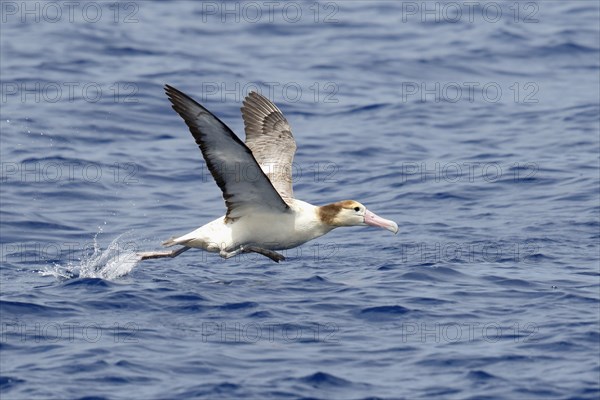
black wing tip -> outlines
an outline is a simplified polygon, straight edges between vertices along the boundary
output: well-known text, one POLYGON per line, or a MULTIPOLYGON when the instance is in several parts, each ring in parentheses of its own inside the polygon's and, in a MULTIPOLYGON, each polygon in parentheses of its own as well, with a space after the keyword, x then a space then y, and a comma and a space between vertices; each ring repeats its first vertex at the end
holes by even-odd
POLYGON ((165 92, 169 98, 170 100, 176 99, 189 100, 195 102, 193 103, 198 103, 194 100, 188 95, 176 88, 170 85, 166 84, 165 83, 164 88, 165 92))
POLYGON ((179 95, 183 94, 181 91, 174 87, 168 84, 165 84, 164 86, 164 90, 167 95, 169 98, 173 96, 174 95, 179 95))
POLYGON ((203 106, 195 100, 190 96, 179 90, 171 85, 165 84, 164 89, 167 96, 171 103, 174 110, 183 117, 185 113, 186 109, 190 109, 190 105, 198 107, 202 110, 214 116, 214 115, 203 106))
POLYGON ((208 115, 222 125, 223 129, 229 133, 233 140, 238 142, 245 147, 247 152, 252 153, 238 137, 234 134, 232 130, 208 109, 183 92, 170 85, 164 84, 165 93, 166 93, 176 113, 182 117, 189 128, 198 145, 202 142, 202 133, 195 120, 201 113, 207 114, 208 115))
POLYGON ((174 102, 174 100, 187 99, 194 101, 193 100, 193 99, 181 91, 170 85, 166 84, 165 83, 164 88, 165 92, 171 102, 174 102))

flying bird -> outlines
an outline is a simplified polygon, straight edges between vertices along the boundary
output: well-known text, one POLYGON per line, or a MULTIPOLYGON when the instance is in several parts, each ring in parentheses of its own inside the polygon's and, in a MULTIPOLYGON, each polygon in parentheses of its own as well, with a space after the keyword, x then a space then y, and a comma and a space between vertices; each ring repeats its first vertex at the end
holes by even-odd
POLYGON ((203 106, 184 93, 169 85, 165 85, 165 91, 174 109, 184 120, 201 151, 209 170, 222 192, 227 210, 225 215, 214 220, 187 234, 166 240, 162 246, 183 246, 176 250, 138 253, 141 260, 177 256, 193 247, 216 253, 226 259, 242 253, 254 252, 265 256, 277 262, 284 260, 285 256, 275 251, 293 248, 325 234, 338 227, 367 225, 386 229, 394 233, 398 233, 398 226, 395 222, 379 217, 357 201, 351 200, 340 201, 322 206, 316 206, 294 198, 292 186, 292 166, 296 145, 289 123, 277 106, 258 92, 250 92, 243 102, 241 110, 245 126, 246 142, 242 142, 230 128, 203 106))

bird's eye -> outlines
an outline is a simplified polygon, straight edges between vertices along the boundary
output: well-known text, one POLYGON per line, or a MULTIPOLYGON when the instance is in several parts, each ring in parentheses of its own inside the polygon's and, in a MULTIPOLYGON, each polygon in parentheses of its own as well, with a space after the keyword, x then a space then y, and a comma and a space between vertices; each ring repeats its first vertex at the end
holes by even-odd
POLYGON ((360 210, 360 208, 358 207, 354 207, 354 211, 359 212, 360 210))

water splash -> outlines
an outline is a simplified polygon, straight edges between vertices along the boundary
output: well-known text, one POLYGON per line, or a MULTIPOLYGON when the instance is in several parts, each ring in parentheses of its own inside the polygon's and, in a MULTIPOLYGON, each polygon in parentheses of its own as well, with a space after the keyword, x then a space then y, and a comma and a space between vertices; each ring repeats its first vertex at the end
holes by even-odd
POLYGON ((133 270, 140 260, 140 258, 137 254, 136 247, 132 241, 124 239, 125 234, 120 235, 112 241, 106 249, 102 250, 98 244, 97 237, 101 231, 94 236, 92 252, 85 255, 76 263, 70 262, 63 266, 56 263, 52 266, 40 272, 43 276, 53 276, 60 279, 87 278, 99 278, 109 280, 113 280, 129 274, 133 270))

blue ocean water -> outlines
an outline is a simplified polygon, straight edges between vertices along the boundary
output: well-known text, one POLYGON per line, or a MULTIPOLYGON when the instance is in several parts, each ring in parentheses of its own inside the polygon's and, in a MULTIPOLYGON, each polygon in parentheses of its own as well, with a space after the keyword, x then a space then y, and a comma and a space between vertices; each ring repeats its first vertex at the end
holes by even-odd
POLYGON ((17 2, 1 2, 1 148, 0 389, 2 399, 309 398, 596 399, 600 394, 600 346, 599 5, 596 1, 448 2, 339 1, 327 2, 17 2), (298 146, 294 167, 296 197, 318 205, 353 198, 400 225, 399 235, 368 228, 339 229, 299 248, 284 252, 288 259, 279 265, 253 254, 227 260, 195 250, 172 259, 135 262, 134 251, 158 249, 165 238, 186 233, 224 213, 224 203, 184 123, 170 107, 161 87, 168 82, 205 104, 243 138, 240 105, 248 90, 259 90, 277 103, 292 125, 298 146))

